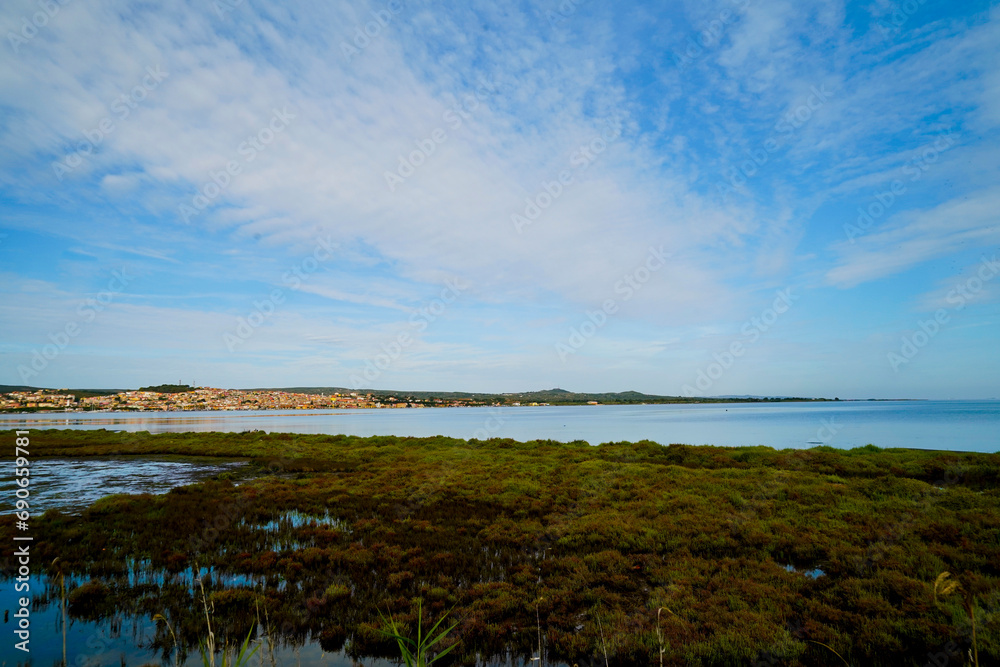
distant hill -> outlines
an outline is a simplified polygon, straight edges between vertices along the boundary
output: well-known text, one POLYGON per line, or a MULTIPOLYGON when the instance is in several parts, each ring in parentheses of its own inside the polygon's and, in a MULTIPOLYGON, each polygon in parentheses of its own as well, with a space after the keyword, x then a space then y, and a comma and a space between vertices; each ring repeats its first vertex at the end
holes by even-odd
POLYGON ((111 395, 125 391, 124 389, 54 389, 26 386, 0 385, 0 393, 23 392, 45 391, 63 395, 71 394, 79 398, 111 395))
POLYGON ((187 385, 167 384, 163 384, 154 386, 142 387, 138 391, 144 391, 162 393, 184 393, 194 391, 198 388, 187 385))
POLYGON ((823 399, 783 397, 779 398, 757 397, 693 397, 650 395, 635 391, 596 393, 577 393, 558 388, 544 390, 514 393, 445 392, 363 389, 350 389, 342 387, 287 387, 283 388, 262 388, 257 391, 281 391, 308 394, 348 394, 352 393, 369 394, 378 397, 395 397, 399 399, 477 401, 505 404, 520 403, 547 403, 553 405, 579 405, 594 402, 602 404, 652 404, 750 402, 802 401, 828 400, 823 399))
POLYGON ((27 391, 34 391, 38 390, 38 388, 26 386, 0 385, 0 393, 20 392, 27 391))

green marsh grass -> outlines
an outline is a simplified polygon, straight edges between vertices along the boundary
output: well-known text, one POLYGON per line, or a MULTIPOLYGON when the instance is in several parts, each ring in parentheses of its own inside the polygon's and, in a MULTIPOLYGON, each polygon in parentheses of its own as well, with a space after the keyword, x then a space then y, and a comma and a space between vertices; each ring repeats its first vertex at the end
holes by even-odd
POLYGON ((172 625, 164 614, 155 614, 152 619, 154 621, 162 621, 170 633, 172 640, 172 652, 174 656, 173 663, 175 667, 179 666, 181 648, 172 625))
POLYGON ((439 626, 443 623, 448 613, 443 614, 425 634, 422 628, 422 600, 418 598, 417 615, 417 627, 415 639, 406 635, 403 626, 397 622, 391 613, 387 616, 382 616, 383 626, 379 632, 396 641, 402 658, 407 667, 428 667, 451 652, 458 644, 453 644, 435 653, 432 652, 434 647, 442 641, 459 623, 455 623, 435 634, 439 626))
POLYGON ((950 572, 941 572, 935 580, 933 592, 936 606, 940 604, 939 599, 955 594, 959 594, 971 624, 971 656, 974 667, 979 667, 979 657, 976 624, 976 603, 975 596, 966 592, 959 581, 953 578, 950 572))
MULTIPOLYGON (((198 642, 202 659, 203 667, 216 667, 216 642, 215 635, 212 629, 208 597, 205 592, 203 580, 199 577, 198 581, 202 596, 207 632, 205 639, 198 642)), ((221 653, 221 661, 219 667, 243 667, 248 664, 253 655, 261 646, 255 646, 248 652, 249 644, 255 628, 251 628, 246 637, 238 649, 230 652, 228 645, 223 645, 221 653)))
MULTIPOLYGON (((50 510, 36 520, 47 539, 37 545, 39 563, 57 557, 65 574, 91 580, 68 593, 69 618, 89 618, 114 611, 136 616, 168 609, 180 643, 192 647, 205 632, 200 600, 175 579, 198 564, 252 583, 209 594, 218 613, 210 622, 220 635, 243 637, 259 597, 280 642, 319 637, 326 651, 346 646, 353 657, 383 656, 397 648, 376 631, 381 611, 402 609, 419 597, 431 619, 450 610, 463 621, 461 645, 447 657, 468 664, 485 655, 573 663, 602 653, 602 633, 615 665, 751 664, 760 653, 779 652, 791 664, 841 664, 822 643, 853 665, 925 665, 926 655, 952 640, 990 665, 1000 661, 1000 619, 982 609, 1000 587, 1000 455, 868 448, 856 450, 699 447, 650 443, 469 442, 456 439, 199 433, 160 434, 124 442, 115 433, 39 430, 35 439, 38 456, 214 456, 249 461, 232 479, 207 480, 160 495, 113 496, 72 514, 50 510), (963 591, 977 602, 975 648, 961 631, 956 592, 933 605, 932 584, 941 571, 961 573, 963 591), (165 575, 158 586, 142 588, 129 584, 130 561, 165 575), (601 624, 580 622, 594 607, 602 609, 601 624)), ((9 542, 16 529, 10 516, 0 516, 0 539, 9 542)), ((412 611, 396 619, 413 626, 412 611)))

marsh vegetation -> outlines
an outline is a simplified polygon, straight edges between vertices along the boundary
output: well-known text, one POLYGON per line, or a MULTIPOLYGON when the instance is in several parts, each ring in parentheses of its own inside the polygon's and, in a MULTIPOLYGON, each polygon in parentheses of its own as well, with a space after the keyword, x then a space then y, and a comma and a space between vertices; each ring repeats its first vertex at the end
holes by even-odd
MULTIPOLYGON (((648 442, 603 444, 301 435, 259 433, 119 434, 102 431, 35 431, 33 457, 117 457, 125 467, 132 456, 213 456, 250 462, 237 470, 161 494, 107 496, 78 512, 51 510, 33 520, 38 563, 57 561, 66 578, 69 616, 82 619, 123 612, 147 618, 163 615, 153 646, 172 664, 176 645, 195 653, 204 633, 204 609, 196 581, 203 580, 216 637, 234 644, 262 632, 265 613, 270 636, 287 643, 313 640, 355 656, 398 656, 397 641, 384 633, 383 616, 391 613, 397 636, 431 625, 445 614, 456 626, 435 649, 457 645, 440 664, 506 657, 519 661, 582 663, 607 653, 609 664, 839 664, 874 665, 925 664, 930 655, 945 653, 958 665, 972 645, 972 619, 983 665, 1000 655, 1000 455, 861 448, 853 450, 692 447, 648 442), (961 582, 962 595, 934 595, 942 571, 961 582)), ((9 514, 0 518, 0 538, 9 542, 14 522, 9 514)))

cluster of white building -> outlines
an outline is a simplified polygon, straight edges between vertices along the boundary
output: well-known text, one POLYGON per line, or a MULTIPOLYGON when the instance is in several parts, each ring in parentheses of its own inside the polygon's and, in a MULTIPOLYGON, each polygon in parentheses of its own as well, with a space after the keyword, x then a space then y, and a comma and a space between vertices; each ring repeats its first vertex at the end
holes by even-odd
POLYGON ((209 388, 199 388, 192 391, 176 393, 167 393, 151 391, 127 391, 109 395, 78 398, 72 394, 49 390, 0 394, 0 410, 41 409, 86 411, 93 410, 166 411, 189 410, 258 410, 281 409, 360 408, 389 408, 424 407, 420 404, 391 399, 376 400, 369 394, 311 394, 276 391, 241 390, 209 388))

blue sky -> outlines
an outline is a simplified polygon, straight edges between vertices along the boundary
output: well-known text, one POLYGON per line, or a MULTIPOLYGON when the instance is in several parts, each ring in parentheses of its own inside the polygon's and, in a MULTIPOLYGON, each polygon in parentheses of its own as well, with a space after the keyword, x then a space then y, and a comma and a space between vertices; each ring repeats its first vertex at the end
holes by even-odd
POLYGON ((597 3, 590 0, 523 3, 397 1, 268 3, 258 0, 156 4, 68 0, 48 4, 15 0, 0 10, 0 383, 55 387, 127 387, 177 381, 232 387, 312 385, 436 390, 513 391, 548 388, 700 395, 758 394, 856 397, 986 398, 1000 396, 1000 159, 1000 10, 988 2, 814 3, 751 0, 597 3))

